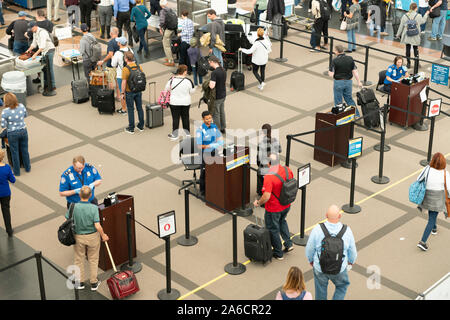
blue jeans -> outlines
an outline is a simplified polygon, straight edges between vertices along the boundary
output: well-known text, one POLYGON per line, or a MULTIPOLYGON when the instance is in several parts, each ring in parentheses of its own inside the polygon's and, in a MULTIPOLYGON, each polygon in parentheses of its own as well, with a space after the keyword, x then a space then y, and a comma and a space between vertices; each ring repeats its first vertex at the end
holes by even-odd
POLYGON ((437 228, 436 223, 438 212, 434 211, 428 211, 429 215, 429 217, 428 222, 426 226, 421 240, 422 242, 426 243, 427 240, 432 230, 437 228))
POLYGON ((265 211, 265 216, 264 216, 266 228, 270 231, 273 250, 274 255, 278 257, 283 257, 282 244, 280 238, 280 234, 284 241, 284 245, 287 249, 292 246, 292 240, 290 239, 290 235, 288 227, 286 220, 286 216, 290 209, 290 207, 280 212, 269 212, 265 211))
POLYGON ((14 175, 16 176, 20 176, 20 154, 26 171, 29 172, 31 168, 29 155, 28 148, 28 137, 27 128, 7 132, 7 135, 10 148, 14 175))
MULTIPOLYGON (((418 9, 418 13, 423 17, 428 9, 428 7, 419 7, 418 9)), ((425 31, 426 26, 426 22, 421 25, 420 26, 421 31, 425 31)))
POLYGON ((348 277, 347 269, 340 273, 335 275, 327 274, 320 272, 313 268, 314 273, 315 293, 315 300, 327 300, 327 296, 328 282, 331 281, 336 286, 335 290, 332 300, 344 300, 346 293, 348 287, 350 283, 348 277))
POLYGON ((356 43, 355 36, 355 29, 350 29, 352 30, 347 30, 347 34, 348 42, 352 42, 352 43, 348 43, 348 50, 356 50, 356 44, 353 44, 356 43))
POLYGON ((134 109, 134 105, 136 102, 136 107, 139 121, 137 126, 140 130, 144 128, 144 113, 142 107, 142 92, 135 92, 137 93, 130 92, 126 92, 126 99, 127 111, 129 123, 128 130, 133 131, 134 131, 135 126, 134 109))
POLYGON ((192 68, 194 84, 195 85, 197 86, 199 82, 201 85, 203 81, 202 80, 202 76, 198 75, 197 71, 197 67, 193 65, 191 66, 192 68))
POLYGON ((44 70, 44 87, 48 88, 49 90, 52 88, 56 88, 56 83, 54 73, 53 63, 55 51, 54 50, 50 50, 43 58, 48 58, 46 68, 48 67, 49 68, 49 72, 51 79, 50 81, 49 81, 46 70, 45 72, 44 70), (50 88, 49 85, 49 84, 51 84, 50 88))
POLYGON ((334 80, 334 104, 336 105, 342 103, 342 101, 343 97, 347 105, 356 106, 355 102, 352 98, 352 80, 334 80))
POLYGON ((143 29, 138 29, 139 39, 139 50, 140 50, 144 49, 147 54, 149 50, 148 47, 145 35, 146 33, 147 28, 141 28, 143 29))
POLYGON ((432 24, 432 28, 431 37, 434 38, 438 37, 442 38, 443 33, 445 28, 446 20, 447 10, 441 10, 440 12, 440 16, 433 19, 432 24))
POLYGON ((0 4, 0 22, 3 26, 5 24, 4 17, 3 18, 3 13, 2 4, 0 4))
POLYGON ((223 62, 222 53, 218 48, 214 47, 212 50, 213 55, 217 57, 220 61, 220 64, 223 68, 223 62))
POLYGON ((18 54, 19 55, 25 53, 29 46, 28 47, 28 42, 24 41, 14 41, 13 48, 13 52, 18 54))

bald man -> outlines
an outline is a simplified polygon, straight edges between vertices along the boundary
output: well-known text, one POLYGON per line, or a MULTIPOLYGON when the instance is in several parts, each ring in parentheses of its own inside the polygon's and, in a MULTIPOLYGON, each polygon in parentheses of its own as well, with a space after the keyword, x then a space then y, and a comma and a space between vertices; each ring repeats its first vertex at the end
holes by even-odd
POLYGON ((326 221, 318 225, 311 231, 305 251, 309 263, 313 266, 315 287, 315 300, 327 300, 328 281, 332 281, 336 288, 333 296, 333 300, 343 300, 350 282, 349 281, 347 271, 347 266, 352 264, 356 261, 357 254, 354 237, 350 227, 343 225, 340 221, 342 214, 340 210, 336 205, 331 205, 326 212, 326 221), (325 257, 333 257, 333 260, 329 259, 325 259, 325 257))

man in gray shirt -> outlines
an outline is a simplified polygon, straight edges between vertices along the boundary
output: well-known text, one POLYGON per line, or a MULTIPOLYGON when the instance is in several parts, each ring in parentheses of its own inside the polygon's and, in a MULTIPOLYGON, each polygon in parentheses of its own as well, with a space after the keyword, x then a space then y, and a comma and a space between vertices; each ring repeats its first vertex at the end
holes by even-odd
POLYGON ((209 53, 212 54, 218 58, 222 67, 223 67, 223 63, 222 52, 215 46, 216 42, 216 35, 219 35, 220 40, 225 44, 225 26, 223 20, 219 17, 217 17, 215 10, 212 9, 207 12, 208 19, 213 20, 207 26, 208 30, 211 34, 211 38, 209 46, 209 53))
POLYGON ((81 30, 83 34, 83 36, 80 41, 80 53, 82 54, 83 60, 83 65, 86 78, 89 82, 89 75, 91 71, 95 69, 97 63, 91 61, 90 56, 92 53, 90 49, 90 43, 92 42, 96 42, 95 38, 92 34, 88 32, 88 28, 87 24, 83 23, 82 23, 80 27, 81 30))

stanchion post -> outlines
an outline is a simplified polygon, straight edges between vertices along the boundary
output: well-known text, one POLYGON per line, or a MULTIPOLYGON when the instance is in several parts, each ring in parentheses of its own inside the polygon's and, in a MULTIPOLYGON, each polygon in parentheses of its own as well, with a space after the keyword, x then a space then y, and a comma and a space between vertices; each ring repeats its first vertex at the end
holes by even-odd
POLYGON ((431 159, 432 149, 434 133, 435 120, 435 116, 431 118, 430 127, 429 141, 428 148, 427 159, 425 160, 420 161, 420 163, 422 166, 426 166, 430 163, 431 159))
POLYGON ((333 58, 334 42, 334 38, 332 37, 328 37, 329 41, 329 65, 327 70, 323 72, 323 76, 324 75, 328 77, 329 75, 329 73, 328 73, 331 67, 333 58))
POLYGON ((247 217, 251 215, 252 215, 253 211, 251 207, 250 206, 246 207, 246 201, 247 181, 247 177, 249 169, 249 165, 248 163, 244 163, 242 167, 243 172, 242 175, 242 182, 241 203, 241 208, 237 209, 236 210, 237 215, 243 217, 247 217))
MULTIPOLYGON (((384 176, 383 175, 383 170, 385 146, 385 133, 386 127, 384 124, 384 130, 382 130, 381 134, 380 145, 380 149, 379 168, 379 172, 378 176, 374 176, 371 178, 372 182, 376 183, 377 184, 385 184, 389 183, 390 179, 388 177, 384 176)), ((384 118, 383 120, 385 124, 385 118, 387 114, 387 105, 385 105, 383 109, 384 118)))
POLYGON ((185 246, 192 246, 196 244, 197 244, 198 240, 195 236, 191 236, 190 233, 190 221, 189 206, 190 208, 189 199, 189 190, 185 189, 184 191, 185 203, 185 236, 177 239, 177 243, 180 245, 185 246))
POLYGON ((417 74, 419 69, 419 60, 418 56, 415 56, 414 59, 414 74, 417 74))
MULTIPOLYGON (((286 27, 287 29, 287 24, 285 20, 282 22, 281 28, 280 43, 280 57, 275 59, 276 62, 282 63, 287 62, 288 59, 283 57, 284 39, 284 32, 286 27)), ((279 26, 281 25, 276 25, 279 26)), ((283 18, 282 20, 283 21, 283 18)))
POLYGON ((291 135, 287 135, 287 144, 285 164, 287 166, 289 166, 290 159, 290 155, 291 145, 292 137, 291 135))
POLYGON ((157 295, 160 300, 175 300, 179 298, 181 293, 177 290, 171 288, 171 266, 170 245, 170 236, 168 236, 164 238, 165 242, 166 266, 166 289, 163 289, 159 291, 157 295))
POLYGON ((306 246, 308 240, 308 236, 305 236, 305 218, 306 198, 306 185, 301 188, 302 192, 301 203, 301 210, 300 231, 300 235, 294 236, 292 239, 293 243, 300 246, 306 246))
MULTIPOLYGON (((422 116, 419 122, 415 124, 411 127, 414 127, 412 128, 418 131, 426 131, 428 130, 428 126, 425 122, 424 124, 424 119, 426 116, 426 112, 428 104, 426 99, 423 103, 422 112, 422 116)), ((429 92, 429 88, 427 85, 426 91, 426 95, 428 98, 429 92)))
POLYGON ((365 60, 364 67, 365 65, 364 73, 363 86, 368 86, 372 85, 372 82, 367 80, 368 75, 368 71, 369 53, 369 46, 365 46, 365 60))
POLYGON ((38 252, 36 252, 34 256, 35 256, 37 268, 38 278, 40 292, 41 300, 46 300, 46 297, 44 279, 42 265, 42 252, 40 251, 38 252))
POLYGON ((242 264, 237 262, 237 215, 234 211, 232 214, 232 219, 233 247, 233 262, 226 265, 224 269, 228 274, 233 275, 238 275, 243 273, 247 270, 246 269, 245 265, 242 264))
POLYGON ((141 271, 142 269, 142 264, 139 262, 133 262, 133 256, 132 252, 133 252, 132 246, 133 242, 132 235, 132 217, 131 212, 127 212, 126 215, 127 236, 128 246, 128 253, 129 259, 128 263, 124 263, 120 268, 122 271, 127 270, 134 272, 132 273, 137 273, 141 271))
MULTIPOLYGON (((387 114, 389 106, 388 104, 385 104, 383 110, 383 115, 384 133, 386 132, 387 114)), ((391 150, 391 148, 388 144, 387 146, 384 142, 384 149, 383 147, 384 152, 387 152, 391 150)), ((373 148, 374 150, 379 151, 380 151, 381 143, 377 143, 373 148)))
POLYGON ((345 212, 351 214, 355 214, 360 212, 361 211, 361 207, 357 205, 354 204, 354 196, 355 186, 356 166, 356 158, 352 158, 351 160, 352 166, 351 178, 350 197, 350 203, 343 206, 342 209, 345 212))

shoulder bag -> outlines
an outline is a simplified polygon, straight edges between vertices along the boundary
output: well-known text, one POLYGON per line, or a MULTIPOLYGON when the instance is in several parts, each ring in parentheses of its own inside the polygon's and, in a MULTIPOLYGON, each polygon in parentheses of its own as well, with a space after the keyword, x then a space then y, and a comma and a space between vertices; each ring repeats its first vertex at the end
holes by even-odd
POLYGON ((342 21, 340 26, 340 30, 345 31, 347 30, 347 23, 346 19, 347 20, 345 16, 342 21))
POLYGON ((412 183, 409 188, 409 201, 414 203, 418 205, 422 204, 423 201, 425 196, 427 178, 431 167, 427 166, 428 170, 425 178, 423 178, 425 171, 423 173, 419 178, 419 179, 412 183))
POLYGON ((73 217, 73 213, 75 205, 75 203, 71 203, 69 209, 69 218, 59 227, 58 232, 58 239, 60 243, 66 246, 70 246, 75 244, 76 243, 75 238, 75 222, 73 217))
POLYGON ((175 89, 185 78, 184 78, 173 88, 171 88, 171 86, 174 78, 173 76, 170 82, 169 89, 170 90, 162 90, 158 99, 158 104, 164 109, 166 109, 170 103, 170 101, 171 91, 175 89))

